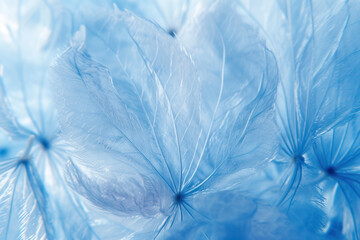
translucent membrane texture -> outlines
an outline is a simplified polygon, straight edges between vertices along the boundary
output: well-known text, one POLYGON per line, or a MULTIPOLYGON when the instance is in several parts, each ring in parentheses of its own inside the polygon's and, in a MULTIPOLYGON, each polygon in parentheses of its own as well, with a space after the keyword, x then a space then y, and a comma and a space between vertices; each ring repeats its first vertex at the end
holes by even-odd
POLYGON ((94 1, 0 0, 0 239, 278 239, 360 239, 360 121, 360 1, 356 0, 236 0, 196 0, 94 1))

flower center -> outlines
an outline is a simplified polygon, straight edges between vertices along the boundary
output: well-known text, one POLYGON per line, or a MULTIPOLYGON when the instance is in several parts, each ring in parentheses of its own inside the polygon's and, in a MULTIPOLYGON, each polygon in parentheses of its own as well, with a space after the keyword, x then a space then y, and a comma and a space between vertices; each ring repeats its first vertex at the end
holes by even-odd
POLYGON ((29 164, 29 159, 25 158, 23 158, 19 160, 18 163, 20 165, 25 165, 25 166, 29 164))
POLYGON ((301 155, 295 155, 293 158, 294 162, 302 162, 302 164, 305 160, 303 156, 301 155))
POLYGON ((174 202, 177 204, 179 204, 183 202, 184 198, 184 194, 180 192, 178 194, 177 192, 174 196, 174 202))
POLYGON ((175 38, 176 34, 176 30, 174 29, 170 29, 169 28, 168 33, 171 37, 175 38))
POLYGON ((5 148, 0 148, 0 157, 4 157, 7 156, 7 155, 9 151, 8 149, 4 147, 5 148))
POLYGON ((50 141, 49 141, 45 138, 42 137, 38 139, 38 141, 44 150, 48 150, 49 149, 51 144, 50 145, 50 141))
POLYGON ((326 169, 326 173, 329 175, 333 175, 337 172, 336 171, 334 167, 331 166, 326 169))

